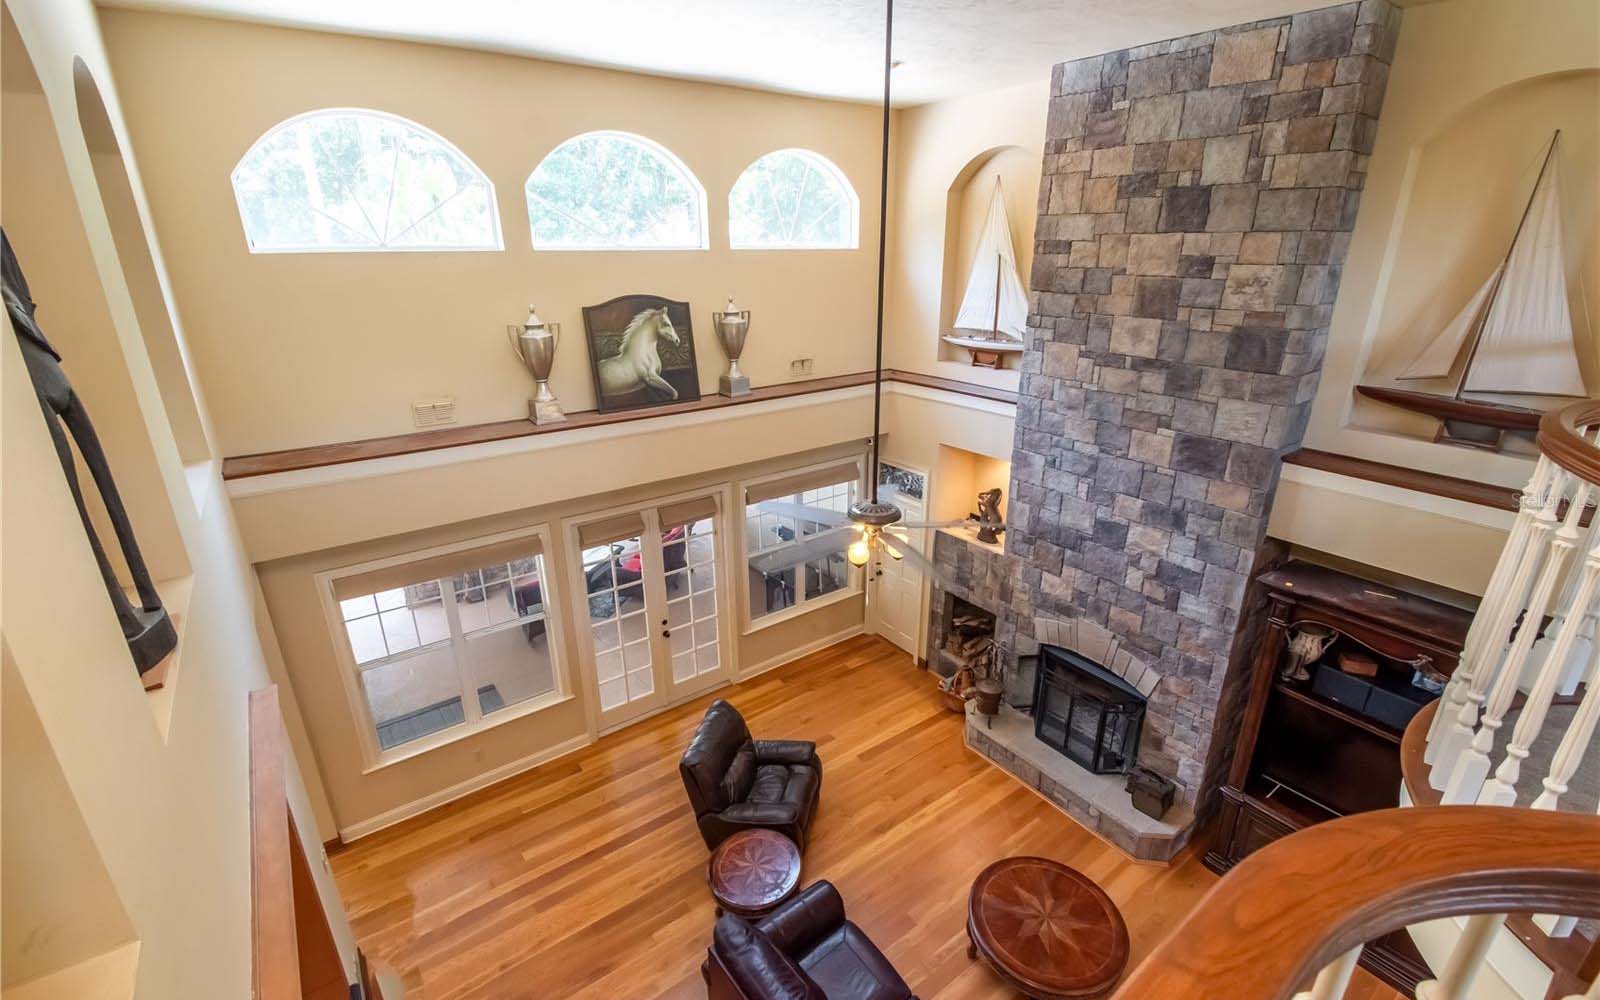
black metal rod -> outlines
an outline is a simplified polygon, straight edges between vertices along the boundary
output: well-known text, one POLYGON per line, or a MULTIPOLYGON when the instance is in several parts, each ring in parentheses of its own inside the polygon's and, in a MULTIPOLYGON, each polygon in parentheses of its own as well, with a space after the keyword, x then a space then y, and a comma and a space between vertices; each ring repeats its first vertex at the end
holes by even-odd
POLYGON ((883 73, 882 130, 878 263, 876 315, 876 347, 874 377, 873 431, 871 445, 870 498, 875 505, 878 501, 880 446, 881 394, 883 362, 886 258, 887 198, 890 145, 893 0, 886 0, 886 20, 883 73))

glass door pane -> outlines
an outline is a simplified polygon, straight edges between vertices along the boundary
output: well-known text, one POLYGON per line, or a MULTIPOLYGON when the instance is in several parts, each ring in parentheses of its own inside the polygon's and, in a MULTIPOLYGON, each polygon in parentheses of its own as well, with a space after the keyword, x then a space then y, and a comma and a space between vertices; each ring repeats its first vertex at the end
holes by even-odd
POLYGON ((643 582, 643 555, 638 536, 584 550, 582 559, 588 608, 588 626, 593 646, 601 712, 612 712, 651 696, 655 691, 652 648, 643 582))
POLYGON ((661 536, 668 613, 667 624, 670 646, 672 683, 676 686, 688 684, 697 678, 718 672, 720 664, 715 525, 712 517, 669 528, 661 536))

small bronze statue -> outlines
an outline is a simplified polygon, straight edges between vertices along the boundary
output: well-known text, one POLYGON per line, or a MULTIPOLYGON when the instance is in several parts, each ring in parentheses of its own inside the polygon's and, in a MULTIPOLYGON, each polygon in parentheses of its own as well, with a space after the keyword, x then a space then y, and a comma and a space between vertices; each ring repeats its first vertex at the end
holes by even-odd
POLYGON ((978 541, 988 544, 993 544, 999 541, 998 535, 1006 530, 999 510, 1003 491, 999 488, 994 488, 981 492, 978 496, 978 512, 971 516, 979 522, 978 541))

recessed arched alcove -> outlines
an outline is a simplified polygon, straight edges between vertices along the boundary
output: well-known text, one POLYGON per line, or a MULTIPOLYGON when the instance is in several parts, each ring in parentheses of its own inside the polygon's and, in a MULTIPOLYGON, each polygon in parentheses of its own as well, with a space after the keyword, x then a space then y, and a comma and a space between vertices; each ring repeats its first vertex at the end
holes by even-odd
MULTIPOLYGON (((1387 248, 1390 261, 1366 378, 1385 379, 1402 370, 1473 295, 1505 257, 1536 182, 1553 132, 1561 131, 1558 152, 1568 302, 1580 366, 1591 394, 1600 390, 1600 194, 1592 180, 1600 173, 1600 70, 1586 70, 1528 77, 1489 92, 1444 122, 1413 146, 1395 226, 1387 248)), ((1370 404, 1359 407, 1362 424, 1430 437, 1434 421, 1370 404)), ((1414 383, 1414 388, 1449 393, 1459 378, 1460 360, 1450 379, 1414 383)), ((1505 397, 1503 401, 1522 405, 1541 404, 1526 397, 1505 397)))
MULTIPOLYGON (((1026 287, 1029 283, 1042 163, 1039 154, 1014 144, 988 148, 970 159, 954 177, 947 192, 939 321, 939 333, 948 333, 962 300, 995 183, 999 182, 1003 190, 1020 275, 1026 287)), ((967 351, 940 341, 938 352, 939 360, 964 362, 970 357, 967 351)))
POLYGON ((212 457, 176 324, 150 248, 150 242, 136 202, 124 155, 97 85, 82 58, 76 58, 73 67, 78 116, 114 242, 161 397, 182 460, 186 466, 212 457))
MULTIPOLYGON (((176 505, 191 499, 176 476, 178 493, 171 490, 113 318, 116 314, 102 277, 63 151, 56 116, 7 7, 3 35, 3 99, 0 103, 0 147, 28 152, 0 159, 0 188, 6 192, 4 227, 36 305, 36 316, 92 422, 151 577, 182 638, 193 572, 176 505)), ((88 517, 118 583, 129 592, 135 585, 103 501, 72 437, 68 436, 88 517)), ((168 736, 175 694, 177 653, 143 676, 147 682, 163 684, 148 698, 159 733, 168 736)), ((77 596, 83 628, 119 630, 110 599, 103 593, 77 596)), ((131 654, 125 668, 135 670, 131 654)), ((41 420, 36 404, 29 411, 41 420)))

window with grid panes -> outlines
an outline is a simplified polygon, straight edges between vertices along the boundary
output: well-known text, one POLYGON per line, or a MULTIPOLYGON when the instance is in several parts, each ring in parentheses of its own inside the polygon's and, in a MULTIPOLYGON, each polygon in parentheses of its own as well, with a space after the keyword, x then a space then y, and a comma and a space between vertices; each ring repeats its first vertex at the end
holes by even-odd
POLYGON ((445 577, 430 575, 426 563, 409 576, 404 566, 384 569, 381 587, 367 588, 359 578, 335 589, 345 639, 358 675, 359 689, 381 753, 453 728, 467 732, 493 722, 497 713, 556 690, 556 666, 546 627, 543 557, 537 554, 468 568, 445 577))

